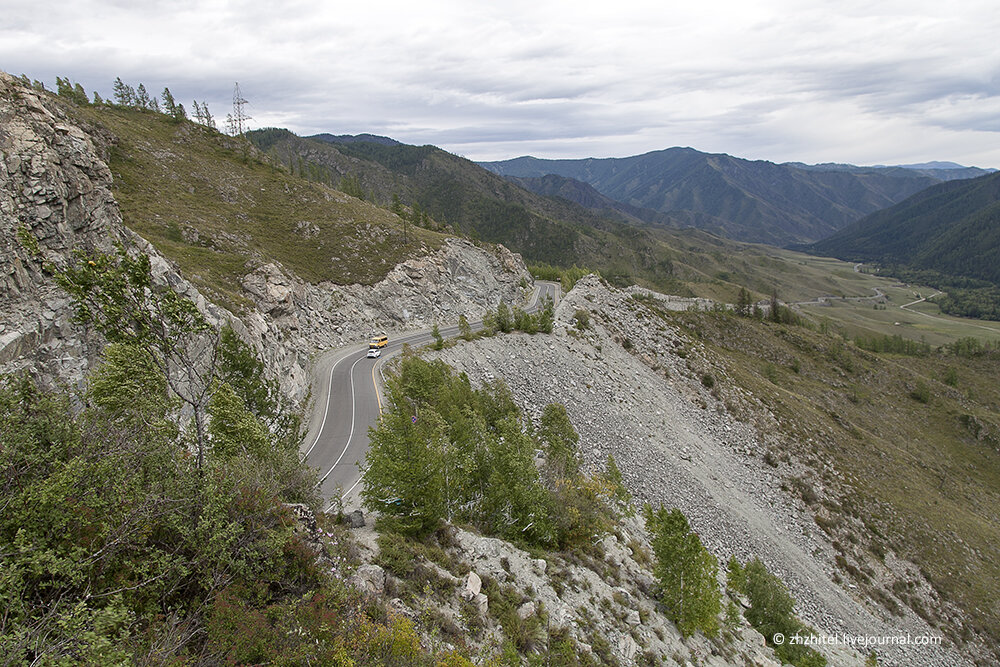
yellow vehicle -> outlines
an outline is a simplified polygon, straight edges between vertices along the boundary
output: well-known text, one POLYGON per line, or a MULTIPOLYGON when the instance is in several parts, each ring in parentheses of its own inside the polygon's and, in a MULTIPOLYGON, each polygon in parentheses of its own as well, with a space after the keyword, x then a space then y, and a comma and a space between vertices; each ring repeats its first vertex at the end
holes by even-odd
POLYGON ((372 336, 369 346, 370 349, 378 349, 382 348, 386 346, 388 341, 388 337, 384 334, 380 334, 378 335, 372 336))

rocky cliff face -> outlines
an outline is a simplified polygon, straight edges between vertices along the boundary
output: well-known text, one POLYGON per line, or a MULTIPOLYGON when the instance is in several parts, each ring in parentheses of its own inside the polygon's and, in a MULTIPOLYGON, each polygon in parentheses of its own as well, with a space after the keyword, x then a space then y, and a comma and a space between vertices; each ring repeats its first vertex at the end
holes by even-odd
POLYGON ((38 94, 0 71, 0 248, 0 313, 0 369, 9 370, 29 368, 50 380, 74 377, 86 366, 90 351, 83 336, 69 322, 69 299, 40 271, 41 260, 61 265, 74 249, 109 251, 114 241, 124 240, 121 218, 110 190, 111 174, 92 137, 73 123, 45 94, 38 94), (37 244, 37 257, 21 242, 19 235, 31 245, 37 244))
POLYGON ((156 249, 126 227, 112 193, 112 175, 105 158, 116 138, 101 129, 79 126, 53 96, 34 90, 0 71, 0 248, 0 372, 28 370, 48 383, 79 380, 102 346, 71 322, 71 303, 41 268, 44 261, 63 266, 74 250, 109 252, 117 241, 151 255, 154 276, 197 304, 213 323, 228 321, 264 356, 269 369, 294 401, 303 398, 308 390, 308 366, 315 351, 362 340, 373 330, 395 330, 453 321, 463 314, 473 320, 501 301, 516 302, 531 279, 520 257, 501 247, 488 250, 455 238, 431 254, 401 263, 374 286, 305 283, 276 263, 264 264, 244 277, 243 287, 256 306, 237 316, 209 302, 156 249))
MULTIPOLYGON (((286 367, 304 369, 315 351, 346 344, 363 342, 374 331, 389 332, 430 326, 435 323, 454 323, 461 314, 471 320, 480 319, 487 310, 495 308, 501 300, 510 303, 520 302, 531 279, 520 256, 499 245, 491 252, 459 239, 450 239, 440 250, 400 263, 381 281, 372 286, 323 283, 316 285, 299 280, 275 263, 265 264, 244 277, 243 286, 258 308, 242 318, 252 339, 277 342, 277 347, 262 346, 263 355, 272 357, 272 364, 281 365, 280 357, 295 357, 286 367)), ((287 384, 285 389, 298 398, 306 388, 305 379, 296 375, 294 384, 287 384)))
POLYGON ((460 528, 448 528, 447 567, 419 557, 411 565, 422 569, 439 593, 425 592, 409 603, 395 596, 407 586, 404 573, 389 571, 376 563, 379 547, 375 532, 361 520, 354 526, 350 536, 356 540, 361 563, 351 578, 361 591, 391 598, 389 605, 401 614, 418 620, 432 606, 437 620, 475 654, 487 656, 504 641, 511 619, 503 619, 502 608, 516 600, 516 613, 524 629, 536 624, 544 628, 560 628, 596 664, 728 667, 734 665, 779 666, 770 649, 765 646, 764 638, 744 620, 712 640, 699 633, 685 638, 665 615, 654 597, 655 582, 650 569, 651 549, 641 517, 625 518, 613 533, 604 536, 586 556, 548 553, 542 559, 500 539, 485 537, 460 528))

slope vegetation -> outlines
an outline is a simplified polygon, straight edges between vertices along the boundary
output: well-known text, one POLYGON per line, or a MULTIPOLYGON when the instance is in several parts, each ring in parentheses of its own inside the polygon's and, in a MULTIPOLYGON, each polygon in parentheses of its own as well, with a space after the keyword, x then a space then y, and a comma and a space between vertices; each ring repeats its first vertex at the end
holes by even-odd
POLYGON ((398 262, 440 246, 444 236, 428 230, 415 230, 404 245, 400 220, 385 210, 319 184, 295 177, 271 164, 245 140, 232 138, 191 122, 174 122, 163 114, 104 106, 88 106, 69 109, 90 125, 102 128, 109 144, 109 163, 115 178, 113 191, 126 225, 154 244, 158 250, 175 262, 197 287, 226 305, 238 307, 246 304, 240 280, 260 265, 276 260, 305 281, 373 284, 385 276, 398 262))
MULTIPOLYGON (((868 352, 819 327, 778 324, 724 311, 685 312, 681 300, 633 290, 617 291, 586 277, 561 301, 552 337, 509 337, 453 347, 443 357, 475 381, 498 377, 508 382, 516 400, 529 407, 560 400, 579 429, 585 459, 596 468, 612 452, 631 491, 641 499, 681 508, 719 559, 757 555, 791 586, 804 617, 823 633, 944 635, 947 642, 990 663, 999 644, 1000 618, 990 601, 998 595, 1000 463, 995 354, 966 352, 959 346, 918 356, 868 352)), ((956 656, 934 655, 927 647, 876 647, 882 664, 962 664, 956 656)))

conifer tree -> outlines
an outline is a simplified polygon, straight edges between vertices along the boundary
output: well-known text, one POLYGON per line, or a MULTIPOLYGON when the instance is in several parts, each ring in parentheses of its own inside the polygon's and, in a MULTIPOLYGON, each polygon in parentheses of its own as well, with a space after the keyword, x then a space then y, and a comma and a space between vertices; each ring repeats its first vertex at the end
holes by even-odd
POLYGON ((496 326, 497 330, 503 333, 509 333, 513 327, 513 321, 510 309, 505 302, 501 301, 497 306, 496 315, 496 326))
POLYGON ((459 316, 458 325, 460 337, 466 340, 471 340, 473 334, 471 326, 464 314, 459 316))
POLYGON ((150 98, 144 84, 140 83, 136 90, 136 96, 135 103, 138 108, 144 110, 150 108, 151 106, 150 98))
POLYGON ((741 287, 738 297, 736 309, 737 314, 744 317, 750 316, 753 302, 750 293, 745 287, 741 287))
POLYGON ((72 101, 80 105, 87 105, 89 102, 86 93, 81 84, 72 84, 69 78, 64 78, 56 76, 57 95, 64 98, 72 101))
POLYGON ((74 101, 81 105, 85 105, 89 104, 88 97, 83 87, 80 83, 75 83, 73 87, 73 97, 74 101))
POLYGON ((202 111, 204 119, 204 124, 211 129, 216 130, 217 126, 215 121, 207 106, 207 103, 203 101, 202 104, 202 111))
POLYGON ((216 124, 205 102, 200 103, 196 100, 193 100, 193 106, 194 110, 193 114, 195 121, 212 129, 216 129, 216 124))
POLYGON ((71 93, 71 87, 68 79, 64 79, 58 76, 56 78, 56 88, 57 94, 61 97, 69 97, 71 93))
POLYGON ((769 307, 769 319, 773 322, 780 323, 782 319, 781 317, 780 306, 778 299, 776 290, 773 290, 770 300, 769 307))
POLYGON ((564 406, 558 403, 549 403, 543 410, 538 431, 538 436, 543 444, 546 458, 546 471, 553 480, 562 480, 575 477, 579 472, 579 463, 577 446, 579 437, 571 422, 564 406))
POLYGON ((432 336, 434 339, 433 349, 437 350, 441 350, 444 346, 444 340, 437 323, 435 323, 432 330, 432 336))
POLYGON ((126 84, 117 76, 113 86, 113 95, 115 103, 120 106, 130 108, 135 106, 136 92, 131 86, 126 84))
POLYGON ((177 106, 174 98, 166 86, 161 94, 163 102, 163 110, 167 115, 176 117, 176 108, 177 106))
POLYGON ((127 101, 125 91, 125 85, 120 77, 116 77, 113 86, 113 97, 115 104, 122 106, 126 106, 127 101))

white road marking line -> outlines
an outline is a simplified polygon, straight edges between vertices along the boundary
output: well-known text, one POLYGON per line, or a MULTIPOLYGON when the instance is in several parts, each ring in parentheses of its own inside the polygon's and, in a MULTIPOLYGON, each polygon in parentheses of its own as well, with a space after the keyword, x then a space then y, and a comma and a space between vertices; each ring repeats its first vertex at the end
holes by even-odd
POLYGON ((337 366, 348 357, 345 355, 332 366, 330 372, 328 388, 328 398, 320 428, 314 441, 306 452, 303 460, 307 459, 317 444, 323 432, 332 400, 332 386, 333 376, 337 366))
POLYGON ((342 452, 333 465, 323 476, 319 481, 321 485, 332 472, 334 468, 338 465, 348 449, 353 438, 355 428, 356 408, 356 396, 353 373, 355 367, 360 361, 367 357, 359 357, 352 365, 349 373, 351 381, 351 395, 352 411, 351 428, 348 440, 342 452))

